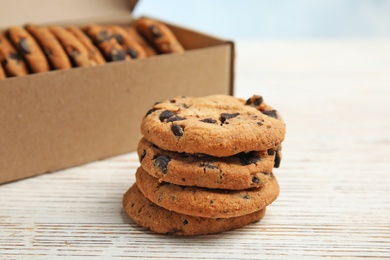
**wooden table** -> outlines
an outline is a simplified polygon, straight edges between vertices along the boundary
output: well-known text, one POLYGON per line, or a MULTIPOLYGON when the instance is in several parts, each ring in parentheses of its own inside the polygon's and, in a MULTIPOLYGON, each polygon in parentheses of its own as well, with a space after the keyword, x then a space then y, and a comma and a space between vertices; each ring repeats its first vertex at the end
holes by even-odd
POLYGON ((121 204, 121 196, 134 181, 134 173, 139 164, 136 155, 132 153, 87 165, 0 186, 0 258, 52 259, 57 258, 130 258, 245 259, 390 258, 390 39, 372 40, 237 41, 237 61, 236 96, 245 97, 258 93, 281 112, 286 122, 288 131, 283 148, 283 159, 281 168, 274 170, 281 187, 280 197, 268 208, 265 218, 261 221, 238 230, 215 235, 195 237, 176 237, 153 234, 137 226, 124 214, 121 204))

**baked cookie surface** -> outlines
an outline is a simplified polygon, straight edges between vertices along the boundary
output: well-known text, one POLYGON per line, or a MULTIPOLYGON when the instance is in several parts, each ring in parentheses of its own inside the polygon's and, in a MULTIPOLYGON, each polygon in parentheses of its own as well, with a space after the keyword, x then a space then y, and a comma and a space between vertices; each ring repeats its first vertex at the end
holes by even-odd
POLYGON ((14 26, 15 27, 10 27, 8 31, 8 35, 10 39, 16 47, 21 55, 23 56, 29 67, 33 73, 44 72, 49 71, 50 67, 46 57, 45 56, 39 45, 33 37, 22 27, 14 26))
POLYGON ((26 28, 35 38, 39 43, 51 64, 54 69, 69 69, 73 67, 65 51, 57 39, 49 29, 48 27, 32 25, 31 24, 26 26, 26 28))
POLYGON ((243 152, 248 153, 252 151, 265 151, 269 149, 276 149, 285 138, 285 125, 279 113, 271 107, 265 104, 260 96, 254 96, 246 101, 226 95, 213 95, 199 98, 185 97, 179 97, 156 104, 148 111, 141 124, 141 131, 145 138, 162 149, 193 154, 199 153, 219 157, 231 156, 243 152))
POLYGON ((126 213, 132 218, 134 222, 143 227, 158 233, 173 235, 182 235, 186 236, 210 234, 236 229, 257 221, 263 218, 265 212, 265 208, 247 215, 231 218, 206 218, 190 216, 167 210, 158 206, 146 198, 144 196, 135 183, 123 196, 123 206, 126 213))
POLYGON ((160 149, 155 145, 142 138, 139 143, 137 150, 141 165, 148 173, 159 180, 159 182, 167 182, 179 185, 188 186, 195 186, 209 188, 237 190, 259 187, 268 182, 271 177, 271 173, 275 163, 275 151, 271 149, 267 151, 244 153, 229 157, 200 156, 193 154, 179 153, 160 149))
POLYGON ((211 189, 176 185, 168 183, 159 183, 157 179, 148 174, 142 167, 138 167, 136 174, 136 183, 144 196, 159 206, 171 211, 174 211, 183 214, 194 216, 210 218, 227 218, 245 215, 261 210, 274 201, 279 196, 279 186, 275 177, 271 173, 271 178, 263 187, 236 191, 231 190, 211 189))
POLYGON ((140 18, 135 22, 135 27, 139 33, 143 36, 161 53, 180 53, 184 52, 184 49, 170 29, 165 25, 157 21, 151 19, 145 18, 140 18))
POLYGON ((20 56, 16 50, 5 36, 4 33, 0 33, 0 61, 5 73, 9 77, 19 76, 23 76, 28 74, 28 71, 25 63, 21 56, 20 56))

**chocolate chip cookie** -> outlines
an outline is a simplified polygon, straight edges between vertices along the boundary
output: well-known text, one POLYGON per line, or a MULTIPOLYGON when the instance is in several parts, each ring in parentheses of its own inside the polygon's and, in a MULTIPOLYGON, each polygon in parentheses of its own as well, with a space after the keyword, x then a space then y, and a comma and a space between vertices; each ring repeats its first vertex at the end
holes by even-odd
POLYGON ((214 95, 200 98, 184 97, 179 97, 155 104, 147 113, 141 124, 141 131, 145 138, 162 149, 191 154, 199 153, 219 157, 232 156, 243 152, 248 153, 254 151, 265 151, 279 147, 285 136, 285 125, 279 113, 271 107, 265 104, 261 96, 255 96, 246 101, 226 95, 214 95))
POLYGON ((107 61, 111 62, 114 61, 131 60, 131 58, 125 51, 121 45, 119 44, 112 31, 108 28, 93 24, 86 26, 84 30, 87 34, 99 48, 103 54, 107 61))
POLYGON ((10 27, 7 33, 11 41, 18 50, 23 57, 27 63, 32 73, 44 72, 49 71, 50 67, 48 62, 43 52, 38 44, 34 38, 22 27, 14 26, 15 27, 10 27))
POLYGON ((247 215, 230 218, 205 218, 186 215, 170 211, 158 206, 143 196, 135 183, 123 196, 123 207, 126 212, 134 222, 141 226, 158 233, 173 235, 182 235, 186 236, 210 234, 236 229, 257 221, 263 218, 265 212, 265 208, 247 215))
POLYGON ((132 27, 125 27, 130 36, 140 44, 144 50, 148 58, 149 57, 157 55, 157 53, 151 45, 139 34, 135 28, 135 27, 130 26, 132 27))
POLYGON ((271 172, 270 176, 270 180, 259 188, 255 188, 237 191, 233 190, 209 189, 194 187, 176 185, 165 182, 161 183, 155 178, 150 175, 140 166, 136 173, 136 183, 144 196, 159 206, 171 211, 193 216, 211 218, 227 218, 245 215, 261 210, 274 201, 278 197, 279 191, 279 184, 271 172))
POLYGON ((81 42, 68 31, 64 28, 59 26, 49 26, 50 30, 58 40, 67 53, 70 59, 76 67, 87 67, 92 66, 97 64, 94 61, 89 59, 88 51, 81 42))
POLYGON ((98 49, 92 42, 89 37, 85 35, 85 34, 82 30, 77 27, 73 26, 67 28, 68 31, 73 34, 73 36, 77 38, 80 42, 80 43, 84 45, 88 52, 88 58, 96 64, 102 64, 106 62, 104 58, 98 49))
POLYGON ((47 57, 51 65, 55 69, 71 69, 72 65, 65 51, 57 39, 49 29, 48 27, 32 25, 31 24, 26 26, 26 28, 35 38, 39 43, 47 57))
POLYGON ((0 61, 3 68, 5 72, 8 77, 19 76, 27 75, 28 71, 25 63, 21 56, 20 56, 16 50, 5 36, 5 34, 4 33, 0 33, 0 61))
POLYGON ((119 26, 112 26, 108 27, 110 28, 118 42, 124 49, 129 56, 133 59, 143 59, 147 57, 145 50, 142 47, 136 40, 132 38, 126 30, 119 26))
POLYGON ((140 34, 144 37, 161 53, 181 53, 185 51, 183 47, 169 28, 164 24, 154 20, 146 18, 140 18, 135 22, 135 27, 140 34))
POLYGON ((222 157, 202 156, 193 154, 179 153, 160 149, 155 145, 142 138, 138 145, 138 155, 140 159, 141 165, 148 173, 159 180, 159 182, 167 182, 179 185, 222 189, 239 190, 262 186, 272 178, 271 173, 275 163, 275 157, 276 151, 271 149, 267 151, 245 153, 241 153, 230 157, 222 157))

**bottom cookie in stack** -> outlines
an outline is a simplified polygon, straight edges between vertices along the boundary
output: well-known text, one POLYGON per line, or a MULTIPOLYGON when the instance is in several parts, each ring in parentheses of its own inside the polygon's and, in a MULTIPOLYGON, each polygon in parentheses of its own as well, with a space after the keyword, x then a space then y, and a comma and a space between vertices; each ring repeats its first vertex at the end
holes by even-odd
POLYGON ((266 209, 264 208, 258 211, 242 216, 230 218, 210 218, 196 217, 175 212, 168 210, 153 203, 144 196, 135 183, 125 194, 123 198, 123 206, 127 214, 132 218, 134 222, 141 226, 158 233, 173 235, 183 235, 187 236, 211 234, 240 228, 262 219, 265 214, 266 209))

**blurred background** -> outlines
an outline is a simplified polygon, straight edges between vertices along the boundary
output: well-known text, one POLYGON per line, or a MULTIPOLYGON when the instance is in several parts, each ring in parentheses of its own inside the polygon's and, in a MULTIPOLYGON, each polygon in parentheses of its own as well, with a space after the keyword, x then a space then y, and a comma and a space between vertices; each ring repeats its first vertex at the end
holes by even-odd
POLYGON ((198 0, 194 1, 172 0, 140 0, 135 10, 136 16, 146 15, 182 25, 225 38, 231 39, 250 38, 313 38, 346 37, 350 38, 361 37, 390 37, 390 0, 267 0, 198 0))

